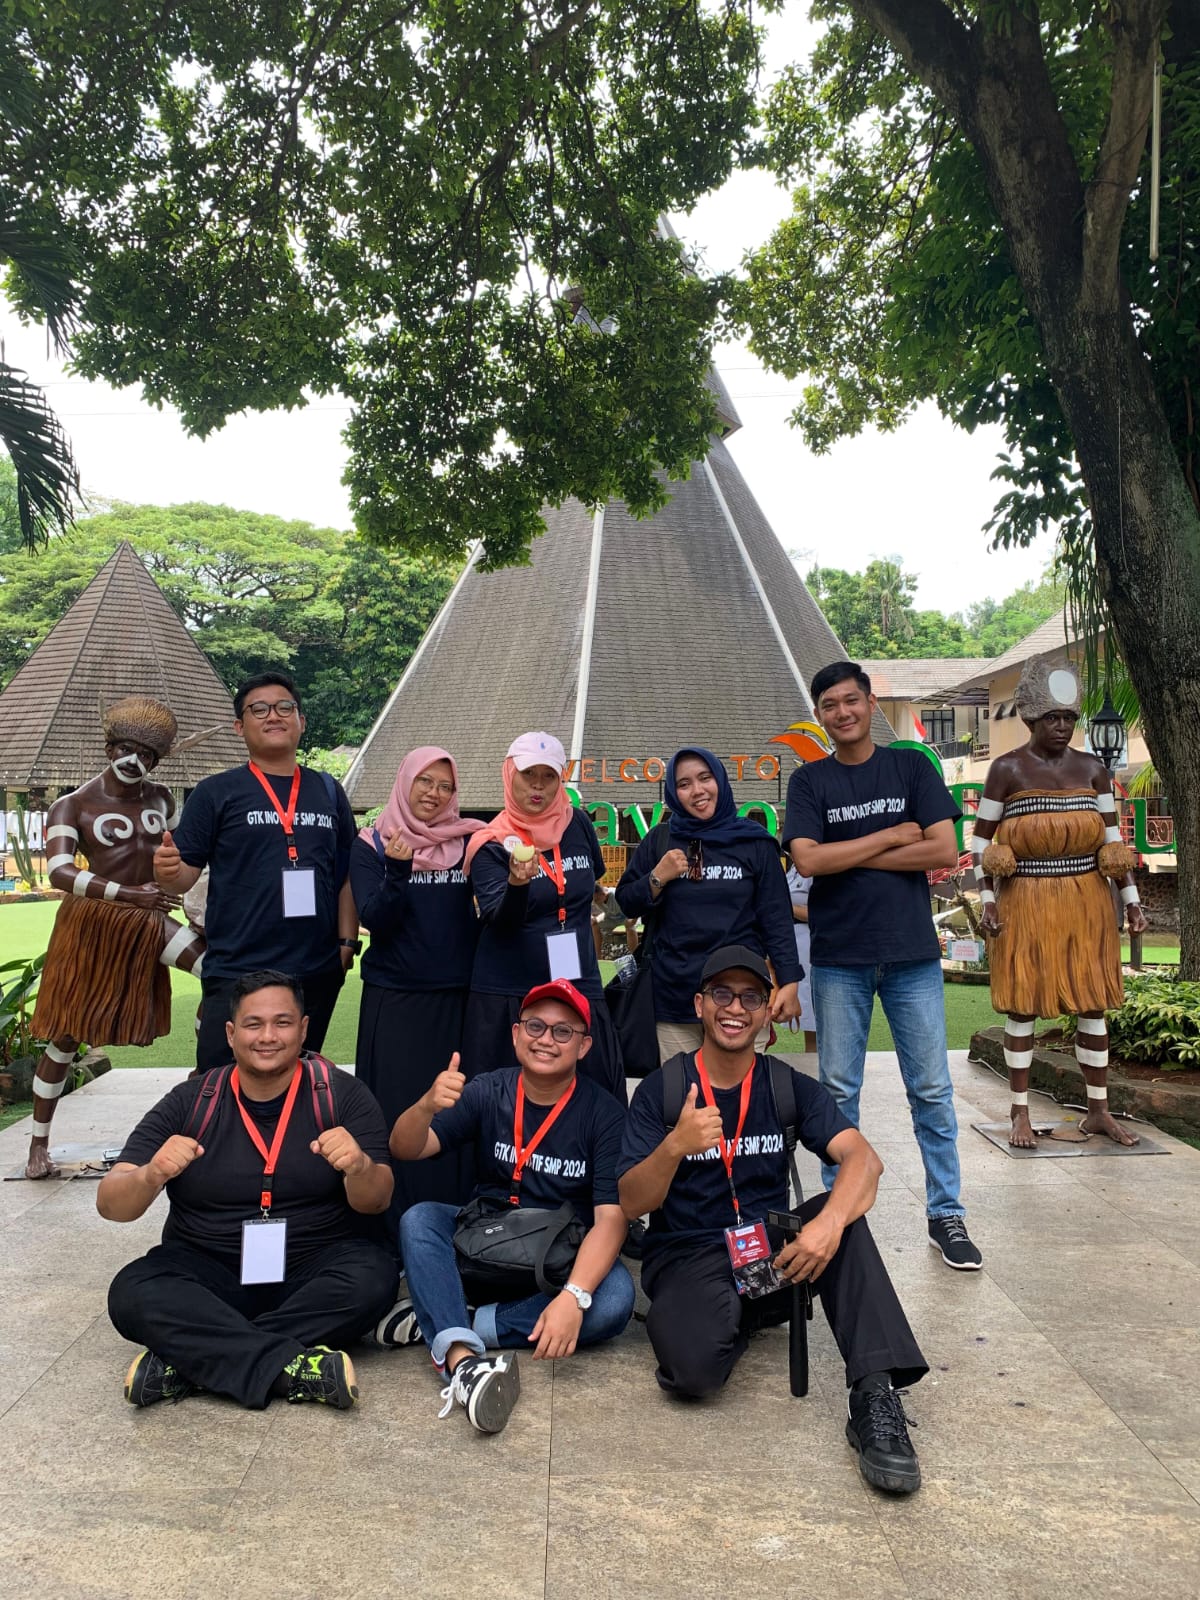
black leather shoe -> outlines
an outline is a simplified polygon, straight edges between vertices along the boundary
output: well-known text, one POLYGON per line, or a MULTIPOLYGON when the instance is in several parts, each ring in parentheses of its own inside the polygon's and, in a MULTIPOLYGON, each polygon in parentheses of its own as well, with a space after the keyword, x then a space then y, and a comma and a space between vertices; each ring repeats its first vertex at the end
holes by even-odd
POLYGON ((907 1430, 907 1420, 899 1396, 887 1380, 871 1380, 862 1387, 851 1390, 849 1397, 849 1417, 846 1427, 847 1440, 858 1455, 860 1472, 866 1481, 879 1489, 898 1494, 909 1494, 919 1488, 921 1480, 919 1464, 907 1430))

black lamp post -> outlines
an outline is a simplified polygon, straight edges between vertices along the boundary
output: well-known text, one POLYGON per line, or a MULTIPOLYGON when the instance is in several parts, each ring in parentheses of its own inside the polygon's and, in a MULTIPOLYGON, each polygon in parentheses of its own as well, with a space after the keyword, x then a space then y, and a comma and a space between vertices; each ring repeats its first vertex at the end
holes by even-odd
POLYGON ((1110 775, 1115 771, 1126 740, 1126 724, 1112 703, 1110 694, 1106 692, 1105 700, 1102 708, 1091 721, 1089 731, 1093 751, 1104 763, 1110 775))

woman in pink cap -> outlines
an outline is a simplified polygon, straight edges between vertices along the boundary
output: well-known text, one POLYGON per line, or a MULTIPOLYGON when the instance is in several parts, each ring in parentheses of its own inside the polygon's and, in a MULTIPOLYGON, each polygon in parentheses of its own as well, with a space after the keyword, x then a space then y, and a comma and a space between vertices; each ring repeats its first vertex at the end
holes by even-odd
MULTIPOLYGON (((355 1072, 378 1099, 388 1125, 427 1090, 461 1044, 464 1013, 477 938, 477 919, 463 861, 469 836, 483 828, 482 822, 459 815, 457 767, 449 753, 438 747, 419 747, 403 758, 390 798, 373 826, 362 828, 351 850, 350 881, 361 921, 372 935, 360 967, 363 984, 355 1072)), ((428 1164, 397 1163, 392 1212, 396 1216, 421 1199, 465 1205, 475 1180, 470 1159, 452 1155, 428 1164)))
POLYGON ((482 1071, 515 1065, 511 1033, 524 995, 534 986, 558 977, 568 979, 589 999, 592 1013, 592 1046, 579 1068, 625 1104, 624 1078, 616 1036, 607 1009, 590 926, 595 885, 607 870, 591 820, 581 809, 572 806, 561 779, 567 761, 561 742, 548 733, 535 730, 512 741, 503 765, 504 809, 469 841, 465 860, 480 916, 480 933, 471 980, 463 1042, 463 1070, 469 1078, 482 1071))

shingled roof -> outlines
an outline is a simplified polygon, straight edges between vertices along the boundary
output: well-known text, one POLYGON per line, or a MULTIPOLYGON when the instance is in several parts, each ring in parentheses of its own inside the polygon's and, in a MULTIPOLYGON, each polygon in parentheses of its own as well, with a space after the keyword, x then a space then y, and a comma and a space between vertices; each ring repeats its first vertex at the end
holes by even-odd
POLYGON ((0 783, 13 788, 74 786, 93 776, 105 765, 99 708, 129 694, 147 694, 170 706, 178 721, 182 737, 220 724, 219 732, 156 768, 156 777, 172 786, 193 787, 202 777, 242 762, 246 751, 232 729, 233 707, 229 693, 128 542, 124 541, 0 694, 0 783))
MULTIPOLYGON (((658 783, 619 781, 620 759, 663 759, 690 741, 708 747, 728 762, 735 755, 781 757, 781 781, 735 783, 737 798, 778 801, 793 764, 791 752, 769 740, 812 712, 807 685, 818 668, 846 654, 761 511, 722 440, 717 438, 705 463, 693 463, 690 480, 669 485, 672 499, 653 519, 638 521, 617 501, 594 514, 575 500, 544 511, 548 532, 534 542, 531 565, 483 574, 471 560, 423 640, 347 775, 345 786, 357 810, 385 801, 404 753, 418 744, 440 744, 455 754, 463 808, 485 810, 502 804, 500 773, 505 751, 516 734, 535 727, 558 735, 574 762, 594 761, 592 780, 577 765, 572 777, 584 799, 624 804, 658 799, 658 783)), ((723 432, 740 426, 730 400, 716 378, 723 432)), ((874 729, 881 743, 895 737, 881 713, 874 729)))

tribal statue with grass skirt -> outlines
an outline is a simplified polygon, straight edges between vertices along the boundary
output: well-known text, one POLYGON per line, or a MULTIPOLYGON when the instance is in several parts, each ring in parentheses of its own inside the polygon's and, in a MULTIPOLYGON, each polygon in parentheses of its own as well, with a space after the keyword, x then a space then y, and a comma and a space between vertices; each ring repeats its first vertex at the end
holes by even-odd
MULTIPOLYGON (((102 714, 107 769, 52 805, 45 834, 50 883, 66 893, 56 914, 32 1021, 34 1036, 49 1040, 34 1077, 33 1131, 25 1176, 37 1180, 57 1172, 48 1152, 51 1120, 81 1045, 147 1045, 171 1029, 170 966, 200 975, 205 943, 200 933, 168 915, 180 898, 162 891, 153 879, 153 855, 175 808, 169 788, 145 781, 160 761, 172 752, 178 725, 169 708, 151 699, 135 695, 119 701, 102 714)), ((192 745, 203 734, 184 741, 176 750, 192 745)))
POLYGON ((1138 1141, 1109 1114, 1107 1093, 1108 1035, 1105 1014, 1123 1001, 1120 926, 1107 880, 1116 882, 1130 933, 1142 932, 1147 924, 1132 874, 1134 857, 1121 840, 1111 780, 1101 760, 1071 745, 1080 712, 1080 685, 1074 671, 1039 660, 1026 664, 1013 704, 1031 733, 1028 742, 992 762, 976 818, 972 845, 982 900, 982 926, 988 938, 993 1008, 1007 1017, 1003 1044, 1011 1091, 1010 1145, 1032 1149, 1036 1142, 1027 1108, 1035 1019, 1071 1015, 1077 1019, 1076 1056, 1086 1084, 1087 1114, 1078 1126, 1083 1134, 1101 1134, 1124 1146, 1138 1141))

